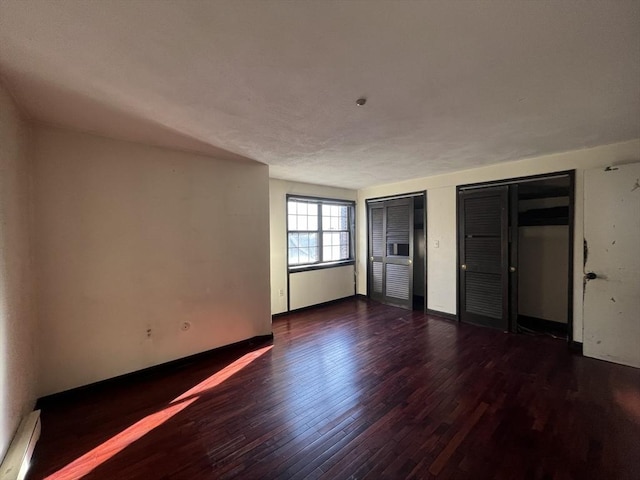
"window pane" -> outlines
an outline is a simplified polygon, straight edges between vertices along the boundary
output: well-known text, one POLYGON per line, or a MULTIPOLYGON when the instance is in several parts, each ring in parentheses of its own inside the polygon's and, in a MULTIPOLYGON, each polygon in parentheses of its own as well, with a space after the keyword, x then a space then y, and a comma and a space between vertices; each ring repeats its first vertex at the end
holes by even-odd
POLYGON ((289 233, 288 236, 288 247, 291 248, 296 247, 298 243, 297 233, 289 233))
POLYGON ((337 205, 322 205, 323 223, 323 230, 348 230, 348 207, 337 205))
POLYGON ((302 233, 290 232, 288 235, 289 265, 301 265, 315 263, 319 261, 318 237, 318 233, 302 233))
POLYGON ((308 215, 308 222, 314 221, 312 222, 314 222, 316 226, 315 229, 317 229, 318 222, 317 209, 313 211, 311 211, 308 215))
POLYGON ((317 204, 314 203, 290 201, 288 204, 288 231, 299 231, 316 230, 318 229, 317 204))
POLYGON ((323 233, 323 246, 330 246, 334 244, 334 234, 332 233, 323 233))
POLYGON ((347 230, 348 228, 348 216, 345 209, 345 213, 340 217, 340 221, 339 228, 341 230, 347 230))

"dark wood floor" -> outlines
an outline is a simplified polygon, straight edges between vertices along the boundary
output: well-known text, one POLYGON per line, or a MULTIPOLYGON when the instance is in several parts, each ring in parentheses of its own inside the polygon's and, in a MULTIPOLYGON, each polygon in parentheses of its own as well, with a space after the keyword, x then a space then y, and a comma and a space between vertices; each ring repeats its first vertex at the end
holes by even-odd
POLYGON ((315 479, 380 478, 530 479, 640 479, 640 371, 570 354, 563 340, 515 335, 451 322, 358 299, 344 302, 282 317, 274 321, 274 343, 232 350, 143 380, 88 390, 42 410, 43 433, 35 454, 30 478, 161 479, 315 479))

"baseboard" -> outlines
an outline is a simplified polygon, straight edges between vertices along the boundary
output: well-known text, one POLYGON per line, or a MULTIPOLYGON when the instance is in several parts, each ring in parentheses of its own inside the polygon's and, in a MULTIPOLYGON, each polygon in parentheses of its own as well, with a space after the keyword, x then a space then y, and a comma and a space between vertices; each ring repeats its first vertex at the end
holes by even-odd
POLYGON ((28 471, 35 446, 40 436, 41 429, 40 416, 40 409, 32 412, 23 419, 18 428, 5 457, 0 466, 0 480, 23 480, 26 476, 28 471))
POLYGON ((458 315, 440 311, 439 311, 431 309, 426 309, 426 313, 431 316, 434 316, 453 321, 458 321, 458 315))
POLYGON ((356 298, 362 300, 367 300, 370 298, 367 295, 363 294, 355 294, 356 298))
POLYGON ((295 313, 303 312, 308 310, 317 308, 331 305, 342 302, 349 299, 353 299, 359 296, 355 294, 328 301, 317 304, 307 306, 275 314, 272 314, 272 318, 274 319, 286 316, 290 314, 295 313))
POLYGON ((53 405, 58 404, 83 392, 100 388, 109 388, 117 384, 128 382, 134 383, 138 382, 143 378, 154 376, 160 376, 174 370, 182 368, 189 364, 209 358, 220 354, 224 352, 256 346, 273 341, 273 333, 267 335, 257 336, 244 340, 174 360, 125 374, 92 383, 39 398, 36 404, 36 408, 45 409, 53 405))
POLYGON ((568 345, 571 352, 581 355, 583 355, 583 343, 575 341, 570 341, 568 345))

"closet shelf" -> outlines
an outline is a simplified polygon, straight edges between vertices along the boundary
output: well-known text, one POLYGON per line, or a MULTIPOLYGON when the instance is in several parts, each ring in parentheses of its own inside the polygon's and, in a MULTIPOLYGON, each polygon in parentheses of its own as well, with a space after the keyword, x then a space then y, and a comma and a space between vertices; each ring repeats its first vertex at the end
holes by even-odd
POLYGON ((518 220, 519 226, 533 226, 556 225, 569 225, 569 210, 568 206, 559 206, 561 207, 556 207, 536 209, 527 210, 519 213, 519 218, 518 220))

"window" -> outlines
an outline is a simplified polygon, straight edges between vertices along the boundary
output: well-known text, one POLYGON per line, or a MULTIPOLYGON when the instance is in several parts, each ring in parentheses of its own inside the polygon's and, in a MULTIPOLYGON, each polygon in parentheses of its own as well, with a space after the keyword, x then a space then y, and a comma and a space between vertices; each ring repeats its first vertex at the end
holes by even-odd
POLYGON ((288 196, 287 201, 288 255, 288 266, 293 267, 320 267, 353 261, 353 233, 354 203, 340 200, 322 199, 288 196))

